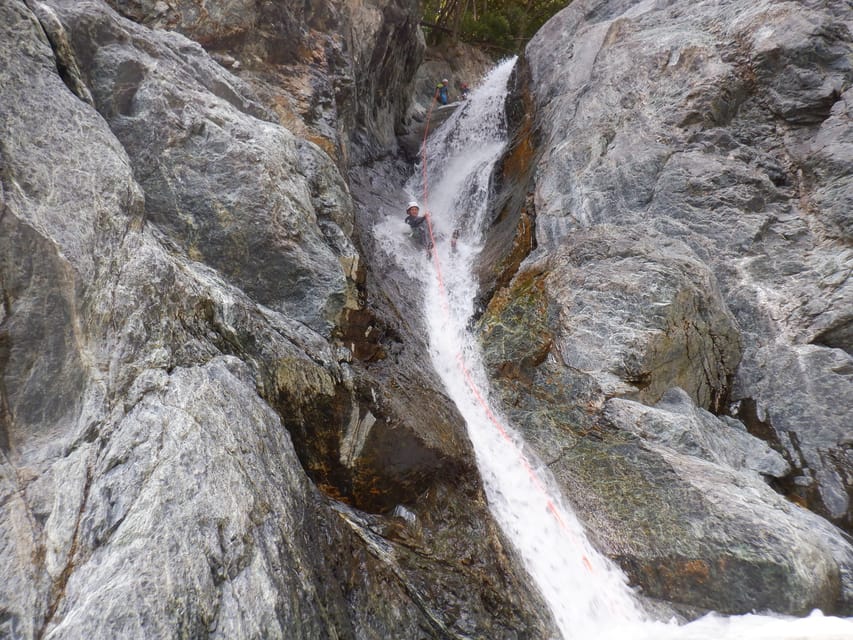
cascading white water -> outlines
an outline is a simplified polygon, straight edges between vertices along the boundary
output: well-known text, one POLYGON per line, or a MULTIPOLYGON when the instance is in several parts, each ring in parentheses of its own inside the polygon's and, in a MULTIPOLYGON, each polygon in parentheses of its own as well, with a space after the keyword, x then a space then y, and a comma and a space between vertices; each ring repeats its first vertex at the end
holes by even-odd
MULTIPOLYGON (((630 595, 623 576, 609 561, 591 548, 575 516, 561 504, 560 496, 544 467, 529 452, 523 453, 523 443, 483 397, 488 385, 478 352, 465 326, 473 312, 476 285, 471 266, 480 246, 482 222, 488 207, 490 175, 507 139, 504 106, 507 82, 515 61, 509 60, 495 68, 455 115, 430 138, 427 149, 428 171, 427 207, 437 236, 447 238, 456 229, 460 230, 455 252, 449 242, 436 242, 444 288, 437 278, 431 278, 424 303, 429 330, 432 361, 468 426, 490 507, 508 539, 512 541, 548 604, 564 637, 591 637, 612 621, 621 622, 641 619, 638 610, 630 595), (590 589, 588 580, 600 581, 602 588, 590 589)), ((423 186, 415 182, 409 186, 414 193, 423 193, 423 186)))
POLYGON ((493 515, 522 558, 524 565, 545 599, 564 639, 736 639, 760 640, 808 638, 853 639, 853 621, 816 615, 801 619, 761 616, 726 617, 711 615, 684 626, 647 620, 619 568, 592 548, 572 510, 566 506, 551 475, 488 400, 489 386, 476 344, 466 326, 473 310, 477 284, 471 268, 482 244, 482 227, 488 207, 490 174, 506 143, 504 108, 506 88, 515 60, 510 59, 497 66, 454 115, 428 139, 426 190, 419 170, 407 187, 412 197, 427 195, 422 204, 429 211, 436 241, 436 259, 431 265, 425 255, 406 242, 399 246, 405 223, 392 219, 376 227, 377 238, 410 274, 425 283, 424 314, 429 331, 432 362, 465 420, 493 515), (454 230, 459 232, 458 242, 451 243, 454 230))

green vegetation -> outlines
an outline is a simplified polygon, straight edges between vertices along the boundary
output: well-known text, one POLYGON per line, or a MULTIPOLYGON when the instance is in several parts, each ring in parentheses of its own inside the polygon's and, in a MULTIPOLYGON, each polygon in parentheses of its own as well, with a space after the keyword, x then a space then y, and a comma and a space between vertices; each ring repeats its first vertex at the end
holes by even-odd
POLYGON ((458 40, 487 47, 502 52, 520 52, 537 30, 555 13, 569 4, 572 0, 423 0, 422 24, 426 29, 431 44, 437 44, 449 40, 454 41, 458 40))

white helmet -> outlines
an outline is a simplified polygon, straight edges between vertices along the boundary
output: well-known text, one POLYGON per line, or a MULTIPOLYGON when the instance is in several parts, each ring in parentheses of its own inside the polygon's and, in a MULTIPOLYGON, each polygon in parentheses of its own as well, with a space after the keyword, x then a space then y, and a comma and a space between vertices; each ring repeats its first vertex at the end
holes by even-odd
POLYGON ((407 205, 406 209, 407 211, 413 207, 417 207, 418 209, 420 208, 418 203, 415 201, 410 201, 407 205))

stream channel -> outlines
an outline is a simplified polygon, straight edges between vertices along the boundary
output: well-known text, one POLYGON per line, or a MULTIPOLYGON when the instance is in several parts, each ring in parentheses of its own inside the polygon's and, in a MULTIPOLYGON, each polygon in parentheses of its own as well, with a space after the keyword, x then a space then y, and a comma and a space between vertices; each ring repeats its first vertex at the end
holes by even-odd
POLYGON ((724 640, 853 639, 853 619, 830 617, 817 612, 806 618, 766 615, 723 616, 713 613, 687 624, 651 619, 618 566, 591 546, 583 529, 548 470, 490 400, 489 383, 481 360, 479 347, 467 324, 474 313, 477 283, 473 268, 482 245, 489 207, 491 174, 508 141, 504 102, 515 59, 508 59, 495 67, 450 118, 428 137, 424 159, 405 188, 429 214, 436 252, 431 256, 413 245, 399 247, 406 224, 390 219, 375 226, 376 241, 411 277, 423 283, 423 313, 428 330, 431 362, 466 422, 491 511, 508 539, 514 544, 530 576, 548 604, 563 639, 724 640))

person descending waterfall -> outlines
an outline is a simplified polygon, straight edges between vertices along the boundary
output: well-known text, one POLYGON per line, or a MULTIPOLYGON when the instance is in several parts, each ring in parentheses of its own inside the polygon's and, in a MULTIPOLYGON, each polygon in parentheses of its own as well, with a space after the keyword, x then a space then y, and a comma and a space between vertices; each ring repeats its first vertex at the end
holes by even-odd
POLYGON ((407 206, 405 222, 414 229, 415 228, 420 228, 427 218, 419 214, 420 209, 419 204, 415 201, 410 201, 407 206))
POLYGON ((405 222, 412 228, 411 236, 419 245, 426 248, 428 257, 431 256, 432 244, 425 227, 426 215, 422 216, 419 214, 420 208, 416 201, 410 201, 407 206, 405 222))

